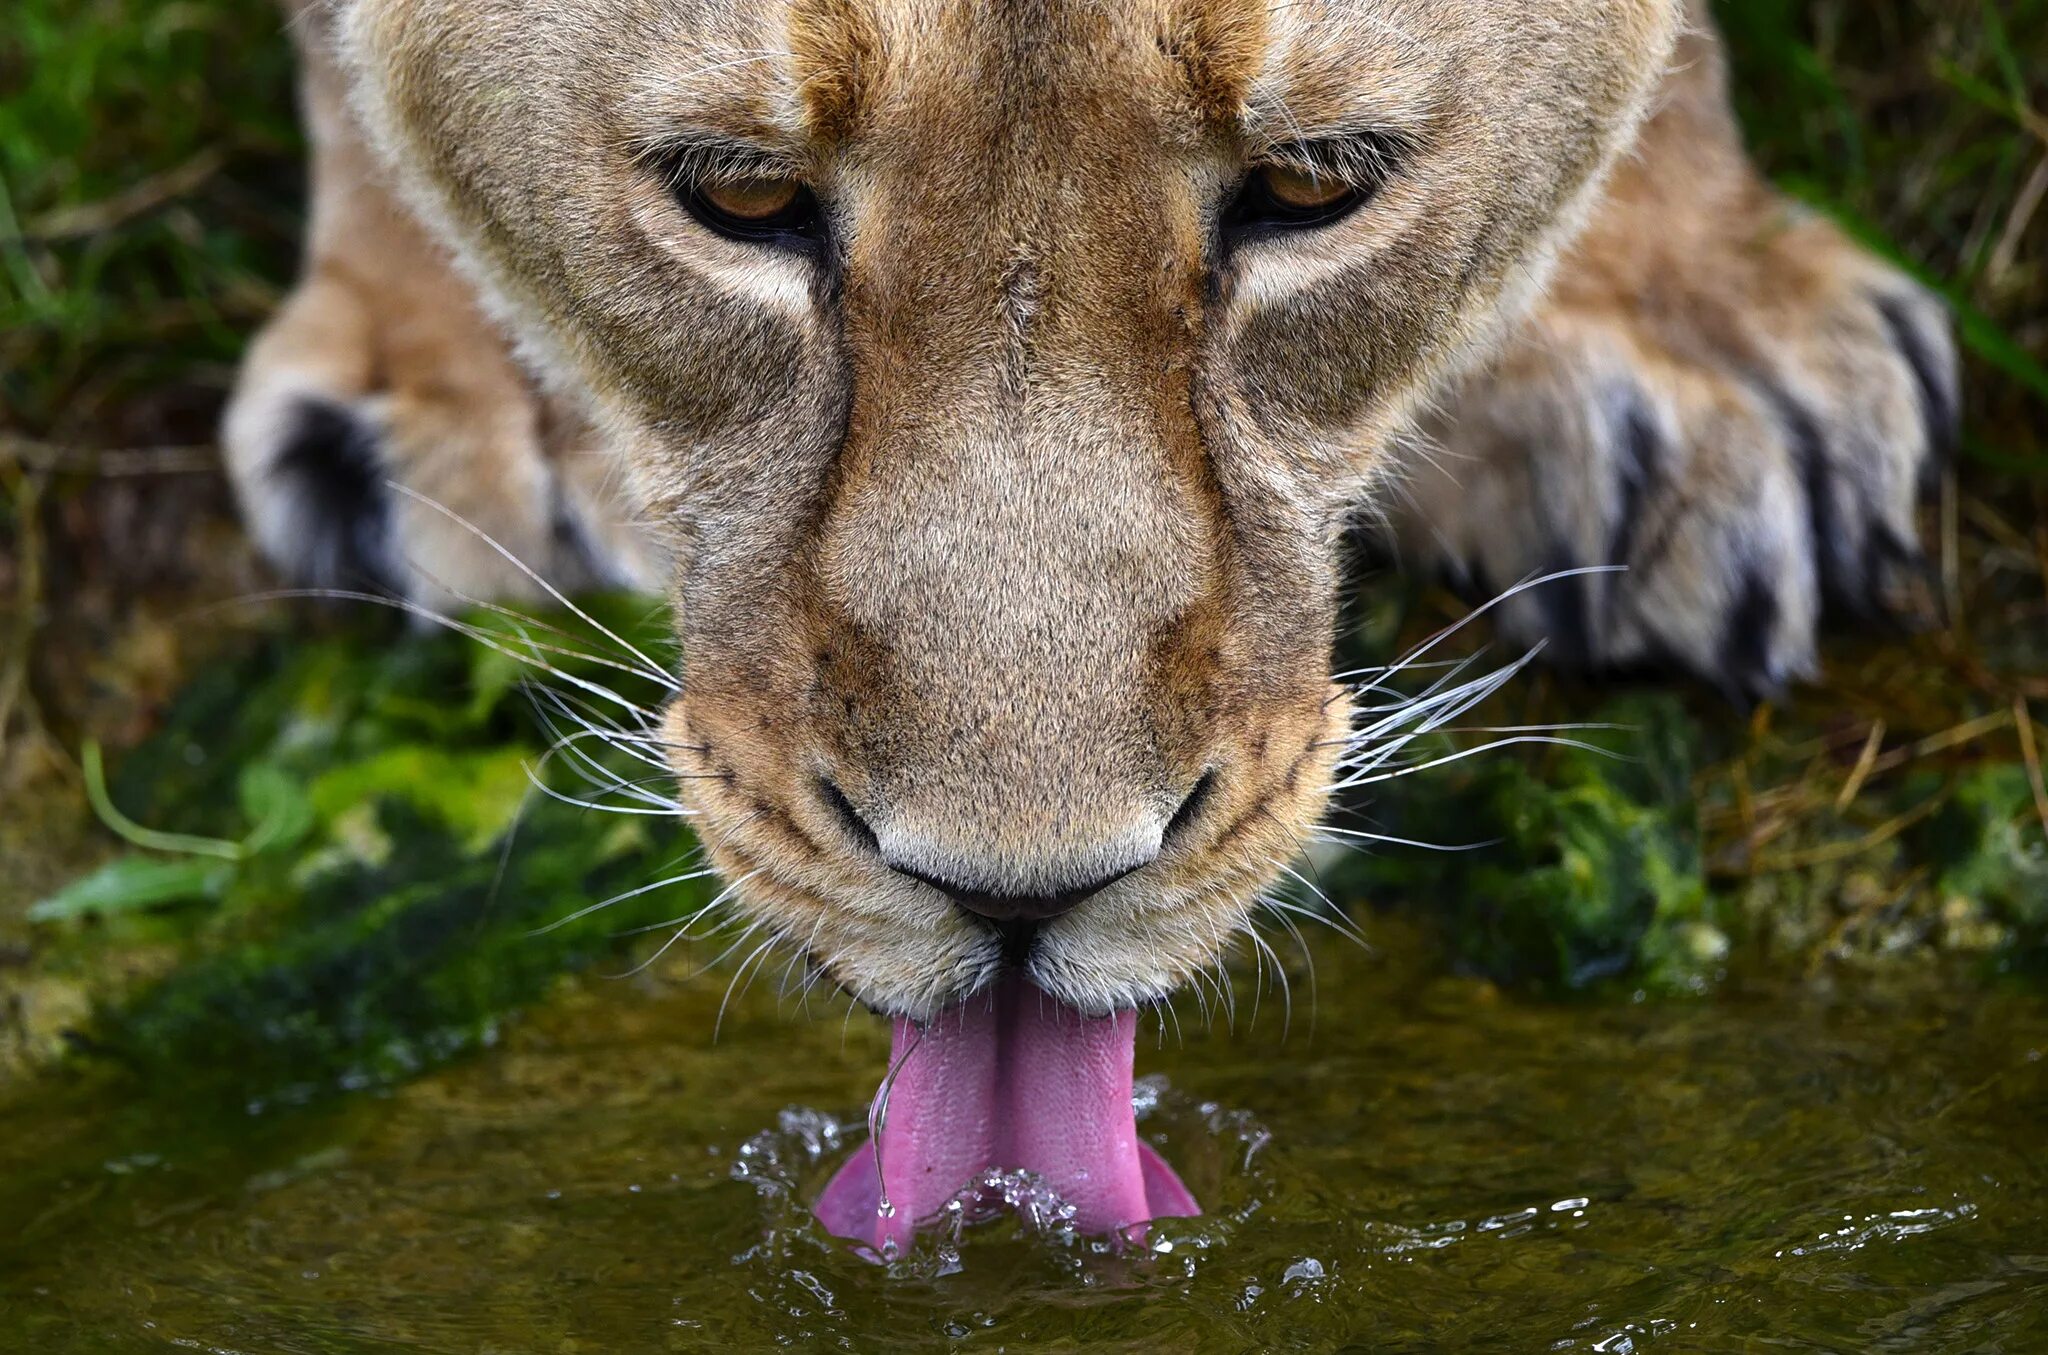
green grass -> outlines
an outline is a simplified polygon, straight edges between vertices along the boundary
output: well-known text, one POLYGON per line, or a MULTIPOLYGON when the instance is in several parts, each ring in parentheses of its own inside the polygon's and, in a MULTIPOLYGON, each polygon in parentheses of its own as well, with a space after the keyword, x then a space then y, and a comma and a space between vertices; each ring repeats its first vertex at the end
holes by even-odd
POLYGON ((281 11, 272 0, 12 0, 0 29, 0 433, 91 444, 189 438, 204 430, 248 333, 275 303, 295 257, 301 172, 281 11))

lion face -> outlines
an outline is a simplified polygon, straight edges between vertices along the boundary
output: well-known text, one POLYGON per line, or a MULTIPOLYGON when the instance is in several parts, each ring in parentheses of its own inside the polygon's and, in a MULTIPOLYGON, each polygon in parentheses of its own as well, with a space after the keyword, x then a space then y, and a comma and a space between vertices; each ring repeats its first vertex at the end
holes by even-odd
POLYGON ((982 985, 1008 963, 1075 1006, 1103 1010, 1158 998, 1213 961, 1320 813, 1349 712, 1329 674, 1340 528, 1413 408, 1531 292, 1640 113, 1679 20, 1677 0, 1606 0, 1516 8, 1468 0, 1016 0, 351 0, 340 27, 363 115, 425 215, 442 227, 545 370, 582 389, 627 460, 645 510, 672 541, 684 691, 665 721, 682 796, 743 911, 875 1008, 918 1017, 982 985))

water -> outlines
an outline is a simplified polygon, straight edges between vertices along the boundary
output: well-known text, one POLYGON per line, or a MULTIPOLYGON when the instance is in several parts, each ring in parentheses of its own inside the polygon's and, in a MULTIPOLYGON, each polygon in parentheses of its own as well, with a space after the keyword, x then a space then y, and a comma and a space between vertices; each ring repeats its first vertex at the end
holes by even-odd
POLYGON ((1837 1351, 2048 1350, 2048 1000, 1928 968, 1909 981, 1848 991, 1741 990, 1701 1003, 1530 1004, 1442 974, 1431 957, 1397 945, 1372 956, 1334 943, 1320 951, 1314 1031, 1299 1007, 1285 1041, 1270 1001, 1253 1030, 1196 1027, 1140 1040, 1142 1124, 1213 1212, 1156 1226, 1145 1250, 1119 1252, 1045 1224, 985 1223, 880 1267, 818 1233, 800 1206, 860 1135, 860 1111, 886 1054, 886 1031, 866 1015, 807 1019, 760 991, 737 1003, 712 1043, 719 983, 578 982, 484 1056, 395 1089, 303 1110, 214 1118, 125 1102, 116 1088, 78 1086, 0 1111, 0 1351, 599 1352, 801 1349, 1837 1351))

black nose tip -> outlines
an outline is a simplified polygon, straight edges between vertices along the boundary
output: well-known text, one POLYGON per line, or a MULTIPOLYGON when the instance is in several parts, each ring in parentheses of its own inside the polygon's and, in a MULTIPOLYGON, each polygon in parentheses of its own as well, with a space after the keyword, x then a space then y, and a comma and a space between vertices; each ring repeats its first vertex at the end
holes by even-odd
MULTIPOLYGON (((840 822, 850 840, 864 850, 879 855, 883 864, 897 873, 939 890, 964 912, 981 921, 1004 940, 1007 949, 1027 952, 1041 926, 1066 914, 1092 896, 1157 859, 1163 837, 1155 840, 1141 859, 1087 881, 1042 892, 1008 892, 987 890, 922 869, 897 855, 834 782, 822 777, 817 784, 820 797, 840 822)), ((1214 777, 1204 775, 1168 824, 1166 835, 1179 832, 1197 812, 1214 777)))
POLYGON ((986 921, 999 924, 1042 924, 1065 914, 1088 898, 1147 863, 1140 862, 1082 885, 1051 893, 1027 894, 1000 893, 970 888, 901 864, 891 863, 891 869, 946 893, 961 909, 986 921))

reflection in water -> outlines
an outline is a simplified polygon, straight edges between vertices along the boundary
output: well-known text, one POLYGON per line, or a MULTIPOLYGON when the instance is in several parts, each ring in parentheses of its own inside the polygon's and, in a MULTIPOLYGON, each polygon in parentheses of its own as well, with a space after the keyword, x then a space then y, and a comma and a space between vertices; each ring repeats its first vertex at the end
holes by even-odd
POLYGON ((1976 1213, 1975 1205, 1959 1200, 1949 1206, 1900 1209, 1884 1214, 1842 1215, 1843 1227, 1821 1231, 1812 1242, 1779 1250, 1773 1255, 1798 1257, 1828 1252, 1853 1251, 1875 1242, 1898 1241, 1972 1218, 1976 1213))

